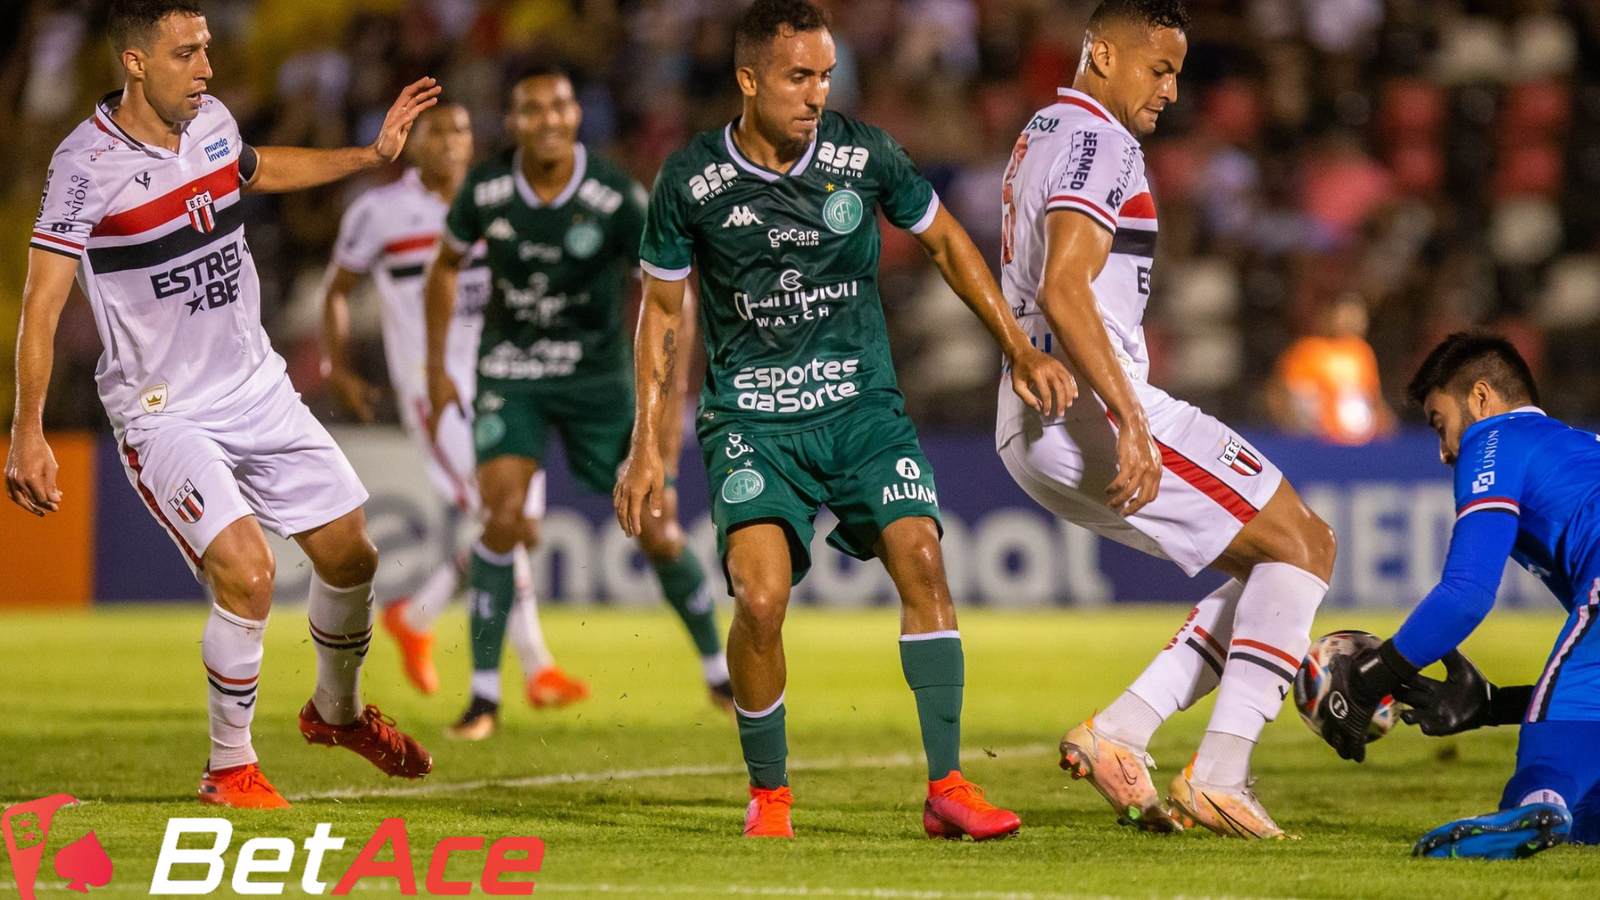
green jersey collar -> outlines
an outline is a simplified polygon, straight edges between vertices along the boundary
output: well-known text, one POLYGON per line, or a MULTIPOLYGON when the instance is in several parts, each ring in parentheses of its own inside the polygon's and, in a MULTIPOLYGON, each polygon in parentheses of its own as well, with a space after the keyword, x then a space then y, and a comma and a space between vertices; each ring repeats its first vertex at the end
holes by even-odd
POLYGON ((586 174, 586 149, 584 143, 578 142, 574 146, 575 160, 573 173, 568 183, 557 197, 547 204, 535 192, 524 176, 522 162, 523 157, 520 148, 514 152, 512 163, 515 188, 525 204, 532 208, 560 208, 569 202, 576 193, 586 174))
POLYGON ((738 148, 733 137, 733 131, 741 119, 737 118, 725 127, 724 132, 726 151, 737 166, 769 183, 776 182, 786 176, 798 177, 804 173, 815 153, 818 140, 815 136, 805 151, 787 173, 780 173, 767 168, 747 159, 738 148))

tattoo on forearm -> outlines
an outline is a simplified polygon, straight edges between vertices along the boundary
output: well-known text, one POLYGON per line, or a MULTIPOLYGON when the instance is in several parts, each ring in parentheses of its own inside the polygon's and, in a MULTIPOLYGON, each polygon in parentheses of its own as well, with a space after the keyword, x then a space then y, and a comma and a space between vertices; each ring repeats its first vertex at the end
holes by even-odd
POLYGON ((662 339, 662 366, 654 372, 655 379, 659 389, 664 393, 668 392, 675 371, 677 355, 677 350, 675 330, 667 328, 662 339))

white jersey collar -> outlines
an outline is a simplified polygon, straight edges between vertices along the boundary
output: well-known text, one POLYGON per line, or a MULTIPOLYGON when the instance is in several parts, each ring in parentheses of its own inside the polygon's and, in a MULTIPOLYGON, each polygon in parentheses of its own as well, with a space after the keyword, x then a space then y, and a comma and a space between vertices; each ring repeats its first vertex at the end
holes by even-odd
MULTIPOLYGON (((114 137, 127 143, 130 147, 159 158, 175 158, 180 154, 165 148, 146 144, 134 138, 114 120, 113 113, 120 104, 123 91, 117 90, 104 95, 97 104, 94 119, 98 127, 114 137)), ((185 122, 179 125, 181 131, 186 135, 189 123, 185 122)))
POLYGON ((748 159, 739 149, 733 137, 733 131, 740 119, 736 119, 725 126, 724 133, 726 151, 737 166, 769 183, 775 182, 784 177, 797 177, 803 174, 814 155, 818 141, 815 135, 805 151, 787 173, 780 173, 760 165, 748 159))
POLYGON ((513 173, 515 186, 523 201, 532 208, 560 208, 569 202, 576 193, 586 174, 586 147, 581 141, 574 146, 575 160, 573 173, 568 183, 558 195, 548 204, 541 200, 524 176, 522 163, 523 157, 522 152, 519 148, 513 155, 513 173))
POLYGON ((1124 133, 1137 144, 1138 140, 1097 100, 1088 94, 1071 88, 1063 87, 1058 87, 1057 92, 1058 102, 1082 107, 1124 133))

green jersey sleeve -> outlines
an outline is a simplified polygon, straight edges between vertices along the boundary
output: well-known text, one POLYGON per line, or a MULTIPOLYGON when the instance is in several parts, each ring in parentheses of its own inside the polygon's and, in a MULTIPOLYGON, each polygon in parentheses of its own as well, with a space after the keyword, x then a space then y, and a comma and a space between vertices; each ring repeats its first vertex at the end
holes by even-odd
POLYGON ((640 265, 647 273, 661 280, 680 280, 688 276, 693 262, 693 237, 690 231, 681 180, 673 176, 671 166, 663 166, 651 191, 645 216, 639 254, 640 265))
POLYGON ((879 203, 888 221, 896 227, 915 234, 925 230, 931 224, 938 207, 937 197, 931 185, 912 161, 902 146, 882 129, 871 127, 870 132, 874 144, 872 159, 881 188, 879 203))
POLYGON ((458 252, 463 252, 483 236, 480 216, 475 194, 475 180, 469 176, 458 191, 447 213, 445 223, 445 242, 458 252))
POLYGON ((649 196, 642 186, 629 179, 622 192, 624 198, 612 220, 613 234, 622 257, 633 267, 637 267, 646 223, 646 207, 649 202, 649 196))

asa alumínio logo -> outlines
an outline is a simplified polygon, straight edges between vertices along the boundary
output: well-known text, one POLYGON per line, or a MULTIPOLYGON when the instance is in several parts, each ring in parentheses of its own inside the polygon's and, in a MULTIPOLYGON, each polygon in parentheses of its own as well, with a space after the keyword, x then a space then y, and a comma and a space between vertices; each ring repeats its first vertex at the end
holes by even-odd
POLYGON ((764 490, 764 478, 756 471, 747 468, 734 471, 724 482, 721 491, 721 495, 724 501, 730 504, 736 504, 746 502, 760 495, 764 490))
POLYGON ((846 189, 831 194, 823 206, 822 215, 825 225, 836 234, 849 234, 858 228, 863 218, 864 206, 860 197, 854 191, 846 189))

